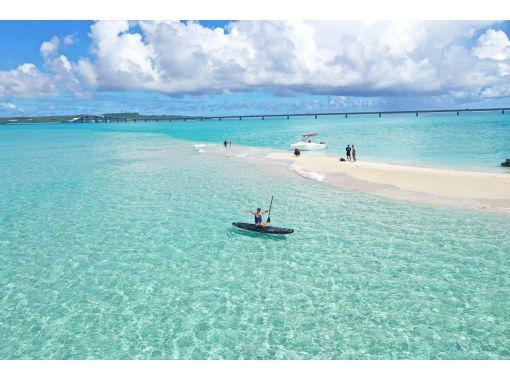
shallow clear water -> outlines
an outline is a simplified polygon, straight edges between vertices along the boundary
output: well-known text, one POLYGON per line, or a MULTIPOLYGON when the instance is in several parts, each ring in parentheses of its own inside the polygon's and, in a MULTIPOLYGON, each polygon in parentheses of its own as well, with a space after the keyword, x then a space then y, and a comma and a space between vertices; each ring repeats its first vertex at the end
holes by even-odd
POLYGON ((185 122, 175 123, 163 131, 171 136, 178 138, 216 142, 221 142, 225 139, 231 139, 237 144, 273 148, 290 149, 289 143, 299 141, 301 132, 320 132, 318 139, 328 142, 327 154, 337 154, 345 156, 345 147, 349 144, 355 144, 359 159, 364 159, 395 163, 416 164, 426 166, 443 166, 455 168, 491 170, 510 172, 510 170, 500 166, 501 162, 510 157, 510 115, 492 114, 445 115, 399 116, 351 116, 347 119, 343 117, 320 117, 316 120, 311 117, 301 117, 288 120, 279 118, 262 120, 257 119, 185 122))
POLYGON ((101 131, 101 126, 58 127, 50 126, 0 128, 0 358, 247 358, 384 358, 510 358, 510 259, 509 218, 497 215, 442 209, 383 199, 335 189, 314 181, 263 172, 246 164, 223 157, 196 153, 190 142, 176 140, 149 126, 108 126, 108 131, 101 131), (274 193, 273 224, 296 229, 287 239, 236 232, 230 225, 233 220, 250 220, 248 209, 266 205, 274 193))
MULTIPOLYGON (((375 116, 321 117, 295 117, 288 120, 283 118, 210 121, 167 122, 108 123, 90 124, 72 127, 106 131, 158 132, 178 139, 219 143, 231 138, 234 144, 283 149, 290 149, 290 144, 299 140, 302 132, 315 131, 321 133, 318 139, 328 142, 328 149, 323 153, 344 156, 346 144, 355 144, 359 159, 427 166, 434 166, 495 171, 510 173, 510 169, 501 167, 500 163, 510 156, 510 114, 488 113, 473 113, 457 116, 453 114, 424 114, 417 117, 413 115, 375 116)), ((62 125, 27 126, 23 128, 68 128, 70 125, 62 125)), ((14 126, 2 126, 2 129, 20 127, 14 126)))

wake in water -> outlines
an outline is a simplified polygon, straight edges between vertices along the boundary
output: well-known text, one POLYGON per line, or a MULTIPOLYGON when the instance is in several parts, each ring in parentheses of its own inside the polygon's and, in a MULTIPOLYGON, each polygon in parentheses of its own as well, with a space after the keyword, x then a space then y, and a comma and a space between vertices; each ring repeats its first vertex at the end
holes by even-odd
POLYGON ((324 180, 325 176, 325 175, 326 174, 312 171, 306 171, 301 168, 298 163, 293 163, 292 165, 288 166, 289 170, 293 171, 303 177, 321 182, 324 180))
MULTIPOLYGON (((273 152, 266 149, 247 147, 243 148, 243 147, 230 148, 226 149, 219 145, 211 144, 196 144, 192 146, 200 153, 208 153, 217 154, 237 159, 242 159, 243 162, 248 162, 252 164, 265 165, 275 165, 275 160, 267 158, 267 154, 273 152)), ((303 170, 297 161, 293 163, 283 162, 277 162, 286 168, 291 172, 298 175, 303 178, 321 182, 326 178, 325 174, 320 172, 303 170)))
POLYGON ((204 144, 196 144, 194 145, 193 146, 197 152, 202 153, 204 153, 203 147, 204 148, 208 145, 204 144))

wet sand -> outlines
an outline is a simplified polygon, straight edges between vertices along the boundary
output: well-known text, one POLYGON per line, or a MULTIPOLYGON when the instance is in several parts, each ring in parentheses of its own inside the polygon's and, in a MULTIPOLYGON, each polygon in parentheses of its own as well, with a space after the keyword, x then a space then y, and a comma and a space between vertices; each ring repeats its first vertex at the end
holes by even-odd
POLYGON ((296 157, 289 151, 237 146, 225 149, 222 145, 206 144, 198 144, 194 146, 199 152, 224 155, 239 161, 243 161, 275 171, 284 167, 288 170, 305 178, 319 181, 340 188, 359 191, 378 196, 394 199, 410 201, 456 208, 491 211, 510 215, 510 174, 459 170, 438 168, 429 168, 364 161, 342 162, 337 157, 307 152, 302 152, 301 156, 296 157))

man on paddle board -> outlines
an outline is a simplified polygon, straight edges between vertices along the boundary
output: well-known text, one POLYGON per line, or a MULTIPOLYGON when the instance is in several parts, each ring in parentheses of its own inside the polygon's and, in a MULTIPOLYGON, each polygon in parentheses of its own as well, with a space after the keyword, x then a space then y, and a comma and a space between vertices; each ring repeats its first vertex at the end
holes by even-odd
POLYGON ((251 214, 254 215, 255 220, 255 224, 259 227, 263 228, 263 226, 264 228, 267 224, 268 223, 262 220, 262 215, 268 212, 269 210, 262 211, 260 207, 258 208, 257 208, 256 212, 250 211, 251 214))

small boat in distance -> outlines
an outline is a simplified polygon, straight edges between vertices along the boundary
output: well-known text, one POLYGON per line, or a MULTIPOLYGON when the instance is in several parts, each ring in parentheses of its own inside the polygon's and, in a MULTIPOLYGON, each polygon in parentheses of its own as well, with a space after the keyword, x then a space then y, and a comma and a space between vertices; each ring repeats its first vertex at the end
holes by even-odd
POLYGON ((304 150, 319 150, 326 149, 327 145, 323 142, 322 141, 318 143, 312 140, 312 137, 314 137, 319 135, 319 133, 315 132, 311 133, 305 133, 300 136, 302 137, 301 141, 291 144, 291 147, 295 149, 304 150))

